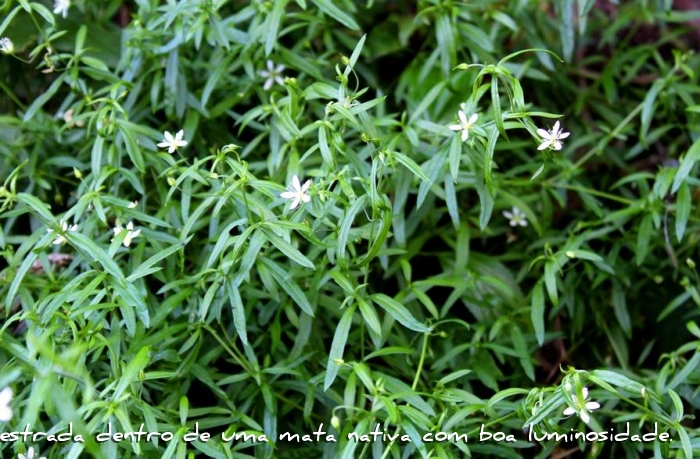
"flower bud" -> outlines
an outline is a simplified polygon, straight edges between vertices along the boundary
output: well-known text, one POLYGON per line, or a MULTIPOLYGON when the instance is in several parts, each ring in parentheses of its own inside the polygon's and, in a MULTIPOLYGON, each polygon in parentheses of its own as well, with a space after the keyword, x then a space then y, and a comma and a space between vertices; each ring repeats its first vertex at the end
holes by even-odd
POLYGON ((4 37, 0 39, 0 51, 6 54, 13 54, 14 50, 14 46, 12 42, 9 38, 5 37, 4 37))
POLYGON ((341 427, 339 418, 338 417, 334 415, 331 419, 331 424, 336 430, 340 431, 341 427))

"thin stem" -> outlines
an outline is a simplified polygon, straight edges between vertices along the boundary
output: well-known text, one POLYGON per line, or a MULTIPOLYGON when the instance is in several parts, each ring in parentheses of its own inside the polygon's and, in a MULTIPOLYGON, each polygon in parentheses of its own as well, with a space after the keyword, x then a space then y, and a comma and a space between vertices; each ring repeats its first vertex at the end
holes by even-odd
POLYGON ((418 368, 412 386, 412 390, 415 390, 417 386, 423 366, 427 350, 428 338, 430 334, 428 331, 424 335, 424 339, 422 347, 420 359, 418 364, 418 368))

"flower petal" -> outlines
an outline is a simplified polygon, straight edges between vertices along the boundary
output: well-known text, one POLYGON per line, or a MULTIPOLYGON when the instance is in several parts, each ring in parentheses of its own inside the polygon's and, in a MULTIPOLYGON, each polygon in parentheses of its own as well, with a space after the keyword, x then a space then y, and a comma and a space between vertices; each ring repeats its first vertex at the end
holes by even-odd
POLYGON ((569 137, 570 133, 571 132, 561 132, 558 137, 559 139, 563 139, 569 137))
POLYGON ((590 417, 586 410, 585 409, 581 409, 579 413, 579 415, 581 419, 584 423, 588 424, 590 421, 590 417))
POLYGON ((275 81, 271 78, 268 78, 265 82, 263 88, 266 92, 267 91, 273 86, 274 82, 275 81))
POLYGON ((570 416, 576 413, 577 412, 573 409, 574 408, 568 407, 563 411, 563 415, 568 416, 570 416))
POLYGON ((596 402, 590 401, 592 402, 588 402, 585 404, 585 408, 590 411, 592 411, 600 408, 600 404, 597 402, 596 402))
POLYGON ((310 187, 312 183, 312 180, 310 179, 306 181, 301 188, 302 193, 303 192, 306 192, 310 187))
POLYGON ((297 197, 292 201, 290 209, 294 209, 297 208, 299 206, 301 199, 300 201, 299 197, 297 197))
POLYGON ((301 191, 301 186, 299 178, 297 175, 294 175, 292 179, 292 186, 294 190, 298 192, 301 191))
POLYGON ((469 130, 467 129, 463 129, 461 135, 461 140, 462 142, 466 142, 468 140, 469 134, 469 130))
POLYGON ((292 191, 285 191, 281 193, 280 196, 281 197, 285 199, 292 199, 298 194, 292 191))
POLYGON ((467 124, 467 120, 466 115, 464 111, 460 110, 459 112, 458 110, 458 117, 460 121, 461 124, 463 125, 467 124))
POLYGON ((547 140, 548 141, 545 141, 537 147, 539 151, 546 149, 547 148, 551 145, 551 142, 547 140))
POLYGON ((452 124, 454 125, 449 125, 448 128, 449 129, 453 131, 459 131, 463 130, 463 126, 459 124, 452 124))
POLYGON ((469 119, 469 120, 468 124, 470 125, 474 124, 477 120, 478 118, 478 114, 474 113, 474 115, 473 113, 469 119))
POLYGON ((547 139, 551 138, 549 132, 543 129, 539 128, 538 130, 537 128, 537 134, 541 137, 547 139))
POLYGON ((9 387, 7 387, 0 391, 0 406, 8 405, 12 399, 13 395, 13 390, 9 387))
POLYGON ((554 125, 552 131, 553 133, 557 133, 560 129, 560 122, 557 120, 554 125))

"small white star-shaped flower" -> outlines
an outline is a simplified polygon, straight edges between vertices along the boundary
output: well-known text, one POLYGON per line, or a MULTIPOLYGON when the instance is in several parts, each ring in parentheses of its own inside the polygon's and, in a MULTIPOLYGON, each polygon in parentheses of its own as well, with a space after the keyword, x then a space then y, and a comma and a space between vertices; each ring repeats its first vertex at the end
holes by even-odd
MULTIPOLYGON (((69 232, 73 232, 77 231, 78 227, 76 224, 69 226, 67 222, 61 219, 59 223, 63 233, 69 232)), ((53 242, 54 245, 65 243, 67 240, 64 234, 58 234, 53 242)), ((46 228, 48 233, 53 233, 54 229, 50 228, 46 228)))
POLYGON ((291 189, 280 194, 280 197, 292 200, 291 209, 294 209, 299 206, 301 202, 308 203, 311 199, 307 192, 312 183, 312 180, 307 180, 302 186, 299 179, 297 175, 294 175, 293 178, 292 183, 290 187, 291 189))
POLYGON ((509 220, 510 226, 514 227, 519 225, 525 227, 528 223, 525 214, 517 207, 513 207, 512 212, 504 211, 503 214, 509 220))
POLYGON ((184 147, 189 143, 183 139, 184 132, 181 128, 180 132, 179 130, 174 137, 170 132, 166 131, 164 133, 164 140, 156 145, 161 148, 168 148, 168 153, 172 154, 174 152, 180 147, 184 147))
POLYGON ((11 420, 13 415, 12 410, 9 405, 11 401, 13 396, 13 392, 11 388, 7 387, 0 391, 0 422, 6 422, 11 420))
POLYGON ((5 37, 4 37, 0 39, 0 52, 2 52, 6 54, 12 54, 14 51, 14 47, 13 43, 9 38, 5 37))
POLYGON ((263 88, 267 92, 274 84, 276 82, 283 86, 284 82, 282 75, 283 70, 284 72, 285 66, 280 64, 275 67, 273 60, 267 60, 266 65, 268 70, 262 70, 258 73, 263 77, 266 78, 263 88))
POLYGON ((39 453, 37 448, 37 451, 35 455, 34 449, 35 448, 31 447, 27 450, 27 454, 26 456, 22 454, 18 454, 18 459, 47 459, 44 457, 39 457, 39 453))
POLYGON ((56 0, 54 6, 53 14, 60 14, 65 18, 67 17, 69 6, 70 8, 70 0, 56 0))
POLYGON ((582 390, 583 400, 582 402, 579 402, 577 396, 572 394, 572 399, 576 407, 568 407, 564 410, 563 414, 566 416, 570 416, 574 414, 578 414, 581 419, 587 424, 590 422, 590 416, 588 412, 601 408, 599 402, 589 401, 585 401, 588 397, 588 389, 584 387, 582 390))
POLYGON ((468 139, 470 130, 478 118, 478 114, 474 113, 467 119, 465 112, 462 110, 458 111, 459 124, 455 124, 448 126, 448 130, 449 129, 456 132, 461 131, 461 139, 463 143, 468 139))
POLYGON ((557 120, 552 130, 548 131, 543 129, 537 129, 537 133, 542 139, 542 143, 538 146, 538 150, 543 150, 550 147, 557 151, 561 150, 562 146, 561 139, 569 138, 570 132, 564 132, 560 127, 560 122, 557 120))
MULTIPOLYGON (((129 247, 133 239, 139 236, 141 229, 134 231, 133 222, 130 221, 126 226, 126 230, 127 232, 122 242, 125 247, 129 247)), ((114 241, 115 237, 125 230, 125 229, 120 226, 117 226, 113 229, 114 233, 114 237, 110 240, 114 241)))

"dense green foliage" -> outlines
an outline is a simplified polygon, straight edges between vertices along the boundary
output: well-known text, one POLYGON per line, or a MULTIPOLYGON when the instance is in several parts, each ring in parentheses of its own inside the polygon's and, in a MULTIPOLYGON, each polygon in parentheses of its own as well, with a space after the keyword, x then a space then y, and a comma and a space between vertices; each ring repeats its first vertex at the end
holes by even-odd
POLYGON ((453 2, 449 0, 396 1, 306 0, 241 1, 209 0, 59 1, 67 6, 6 0, 0 10, 0 86, 0 391, 0 419, 10 398, 11 419, 0 423, 0 432, 34 431, 81 434, 84 441, 0 440, 3 458, 37 449, 47 458, 212 457, 547 457, 578 449, 604 457, 692 457, 700 455, 700 433, 692 412, 700 408, 699 246, 700 238, 700 56, 691 51, 700 42, 693 2, 630 0, 619 5, 603 0, 453 2), (673 441, 567 441, 531 437, 551 433, 626 431, 632 434, 666 433, 673 441), (100 432, 137 432, 142 424, 152 439, 98 441, 100 432), (281 434, 311 434, 321 426, 326 435, 292 442, 281 434), (350 439, 374 431, 394 435, 367 441, 350 439), (207 441, 184 436, 196 430, 212 434, 207 441), (480 432, 503 432, 509 438, 480 438, 480 432), (439 432, 468 435, 442 441, 439 432))

